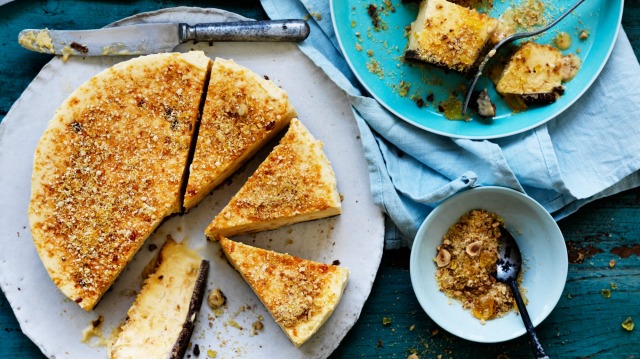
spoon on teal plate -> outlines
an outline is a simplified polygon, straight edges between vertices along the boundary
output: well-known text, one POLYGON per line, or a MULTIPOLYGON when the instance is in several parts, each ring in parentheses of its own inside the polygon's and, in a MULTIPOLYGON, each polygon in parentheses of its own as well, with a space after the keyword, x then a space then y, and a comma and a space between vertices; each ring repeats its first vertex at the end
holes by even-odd
POLYGON ((548 359, 549 357, 546 353, 536 334, 534 326, 528 314, 526 307, 518 289, 517 278, 522 266, 522 260, 520 250, 513 236, 504 227, 500 227, 501 234, 498 240, 498 254, 496 279, 500 282, 507 284, 511 289, 515 299, 517 307, 531 341, 535 359, 548 359))

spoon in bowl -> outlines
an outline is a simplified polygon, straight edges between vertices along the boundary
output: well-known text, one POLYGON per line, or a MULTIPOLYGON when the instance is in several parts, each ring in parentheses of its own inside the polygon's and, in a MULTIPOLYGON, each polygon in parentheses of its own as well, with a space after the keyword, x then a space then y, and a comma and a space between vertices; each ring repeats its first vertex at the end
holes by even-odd
POLYGON ((531 37, 542 33, 553 27, 572 12, 576 8, 586 0, 578 0, 575 4, 552 22, 545 26, 536 30, 529 32, 516 33, 503 39, 488 52, 478 68, 478 70, 467 90, 464 103, 462 110, 462 114, 466 113, 475 86, 479 78, 482 74, 484 68, 489 61, 496 53, 499 48, 514 41, 524 38, 531 37))
POLYGON ((501 234, 498 240, 498 254, 496 279, 500 282, 507 284, 511 289, 515 299, 519 312, 531 341, 535 359, 547 359, 549 358, 542 346, 536 334, 535 329, 526 309, 525 305, 518 289, 517 278, 522 266, 522 262, 520 250, 514 238, 506 228, 500 227, 501 234))

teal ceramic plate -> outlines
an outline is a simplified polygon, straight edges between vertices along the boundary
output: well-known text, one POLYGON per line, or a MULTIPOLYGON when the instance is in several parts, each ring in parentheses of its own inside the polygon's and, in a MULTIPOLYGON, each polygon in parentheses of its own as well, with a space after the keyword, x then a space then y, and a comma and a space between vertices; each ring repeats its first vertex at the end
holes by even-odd
MULTIPOLYGON (((622 15, 623 0, 591 0, 584 3, 558 25, 536 39, 537 43, 550 44, 560 31, 570 33, 573 45, 563 53, 576 53, 584 62, 576 78, 566 84, 566 93, 554 104, 529 109, 519 113, 513 113, 495 92, 494 87, 487 78, 482 78, 477 85, 477 89, 488 88, 491 96, 497 106, 497 116, 489 121, 473 118, 469 122, 448 120, 437 109, 439 103, 446 100, 450 94, 469 82, 458 73, 434 68, 403 63, 402 58, 407 42, 405 28, 415 19, 418 9, 418 4, 404 4, 399 0, 335 0, 330 3, 334 25, 338 40, 349 65, 366 89, 389 110, 406 121, 431 132, 457 138, 485 139, 503 137, 519 133, 542 124, 558 115, 576 101, 592 84, 604 66, 610 54, 617 35, 622 15), (366 8, 371 4, 377 5, 381 26, 381 31, 375 31, 366 8), (418 97, 424 99, 426 106, 419 108, 415 102, 418 97), (578 38, 583 29, 590 34, 585 41, 578 38), (425 99, 432 92, 434 100, 430 102, 425 99)), ((573 0, 542 0, 545 5, 545 18, 553 19, 575 1, 573 0)), ((490 16, 497 17, 510 6, 518 6, 527 0, 495 1, 490 16)))

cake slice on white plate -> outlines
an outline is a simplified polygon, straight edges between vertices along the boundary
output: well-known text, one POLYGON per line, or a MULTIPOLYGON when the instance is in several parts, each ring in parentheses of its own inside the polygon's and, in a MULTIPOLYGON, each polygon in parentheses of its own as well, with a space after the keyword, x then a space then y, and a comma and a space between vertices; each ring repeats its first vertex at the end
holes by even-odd
POLYGON ((289 255, 258 248, 230 240, 218 235, 218 240, 228 260, 242 276, 261 301, 290 340, 296 347, 300 346, 315 334, 331 315, 339 303, 347 283, 350 272, 345 268, 304 259, 289 255))
POLYGON ((341 213, 341 203, 334 172, 329 161, 322 150, 322 143, 313 137, 304 125, 297 119, 293 119, 287 132, 278 144, 227 205, 213 220, 204 232, 210 240, 219 235, 230 237, 238 234, 275 229, 290 224, 337 215, 341 213))
POLYGON ((194 251, 169 239, 158 254, 156 270, 146 279, 140 292, 127 314, 127 320, 122 326, 110 349, 109 357, 113 359, 136 358, 162 359, 167 358, 182 358, 188 346, 194 327, 196 318, 203 300, 209 266, 209 262, 203 259, 194 251))

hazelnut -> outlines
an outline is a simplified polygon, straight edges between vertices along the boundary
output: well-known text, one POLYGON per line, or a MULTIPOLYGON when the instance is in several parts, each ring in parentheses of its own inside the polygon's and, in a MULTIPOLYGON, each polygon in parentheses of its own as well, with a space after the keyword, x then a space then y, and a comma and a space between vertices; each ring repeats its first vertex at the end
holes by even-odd
POLYGON ((588 32, 585 30, 584 30, 580 33, 579 38, 582 40, 586 40, 588 37, 588 32))
POLYGON ((482 241, 474 241, 467 246, 466 249, 467 254, 473 257, 477 256, 480 252, 482 247, 482 241))
POLYGON ((211 290, 207 298, 207 301, 209 305, 212 309, 216 309, 225 304, 226 300, 226 298, 220 289, 213 289, 215 290, 211 290))
POLYGON ((438 267, 443 267, 448 265, 450 261, 451 257, 451 254, 445 249, 440 249, 435 259, 438 267))
POLYGON ((237 106, 237 114, 240 116, 245 116, 248 112, 248 108, 246 104, 242 103, 237 106))
POLYGON ((262 322, 258 320, 253 323, 252 324, 253 334, 256 335, 259 333, 257 332, 263 329, 263 327, 264 327, 262 322))

